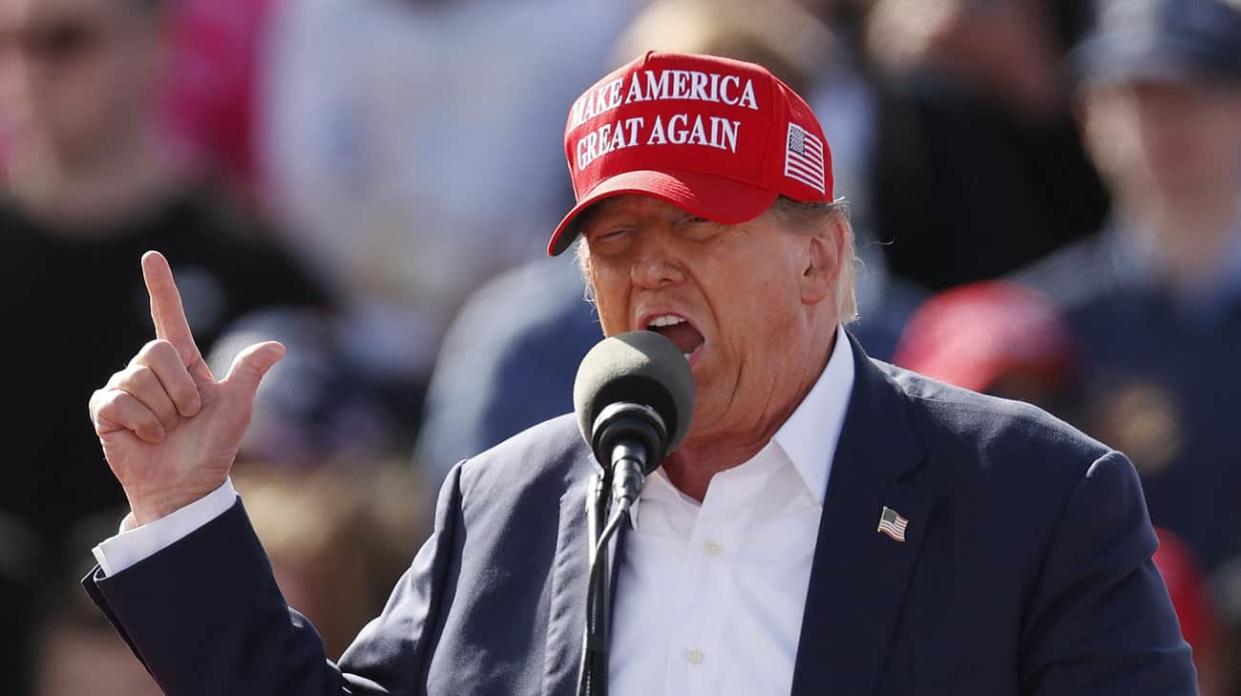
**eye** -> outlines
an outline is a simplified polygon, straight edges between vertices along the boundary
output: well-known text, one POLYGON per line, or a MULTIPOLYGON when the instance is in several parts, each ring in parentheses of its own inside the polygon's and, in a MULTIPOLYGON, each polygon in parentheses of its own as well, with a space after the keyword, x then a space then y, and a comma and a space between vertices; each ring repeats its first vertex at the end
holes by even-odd
POLYGON ((606 227, 602 225, 594 230, 589 231, 586 236, 587 243, 593 253, 606 255, 618 252, 625 247, 633 232, 633 227, 617 226, 606 227))
POLYGON ((680 221, 678 226, 683 236, 689 239, 697 241, 703 241, 715 236, 721 227, 716 223, 703 217, 688 215, 680 221))
POLYGON ((631 228, 623 228, 606 229, 595 234, 590 238, 596 242, 604 242, 613 241, 621 239, 632 231, 631 228))

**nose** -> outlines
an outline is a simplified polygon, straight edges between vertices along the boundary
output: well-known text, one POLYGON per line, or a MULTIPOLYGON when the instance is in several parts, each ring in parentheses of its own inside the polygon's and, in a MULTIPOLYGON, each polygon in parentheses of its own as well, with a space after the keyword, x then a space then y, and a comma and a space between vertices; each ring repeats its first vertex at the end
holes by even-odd
POLYGON ((669 230, 653 229, 639 236, 639 249, 631 269, 631 278, 634 285, 646 289, 658 289, 683 282, 684 278, 683 265, 669 242, 669 230))

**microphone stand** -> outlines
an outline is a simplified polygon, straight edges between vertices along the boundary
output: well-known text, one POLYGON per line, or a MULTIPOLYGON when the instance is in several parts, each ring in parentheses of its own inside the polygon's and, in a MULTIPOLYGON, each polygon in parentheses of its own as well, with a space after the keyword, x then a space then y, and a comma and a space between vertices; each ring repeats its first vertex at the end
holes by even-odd
POLYGON ((586 608, 586 626, 576 696, 607 696, 609 646, 615 544, 614 538, 621 526, 630 520, 629 510, 640 494, 650 457, 658 464, 667 435, 662 417, 651 407, 623 402, 609 405, 598 415, 590 442, 599 460, 604 463, 603 472, 592 477, 590 484, 593 488, 587 502, 587 525, 592 547, 589 559, 589 574, 586 608), (607 520, 600 530, 600 520, 607 520))
POLYGON ((630 505, 636 496, 622 498, 619 505, 612 507, 611 476, 606 473, 593 475, 590 482, 591 492, 587 501, 587 514, 588 534, 591 541, 589 560, 590 568, 587 595, 585 636, 579 669, 577 696, 607 696, 610 625, 613 593, 612 586, 614 568, 615 536, 621 525, 628 522, 630 505), (606 519, 607 523, 601 526, 601 522, 606 519))

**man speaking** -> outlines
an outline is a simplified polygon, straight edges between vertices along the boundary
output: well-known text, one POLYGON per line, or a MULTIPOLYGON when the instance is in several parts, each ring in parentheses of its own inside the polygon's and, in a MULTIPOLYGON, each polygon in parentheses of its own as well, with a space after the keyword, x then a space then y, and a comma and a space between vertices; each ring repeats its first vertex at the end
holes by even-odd
MULTIPOLYGON (((689 362, 697 390, 689 434, 644 485, 619 548, 607 685, 619 696, 771 694, 1188 695, 1196 692, 1190 657, 1151 556, 1156 544, 1135 472, 1125 457, 1031 407, 954 389, 869 359, 843 327, 854 317, 852 232, 845 211, 834 202, 828 142, 806 102, 760 66, 709 57, 650 53, 605 78, 571 106, 564 144, 578 203, 554 232, 548 250, 556 255, 575 245, 606 335, 651 329, 672 341, 689 362)), ((102 543, 85 586, 168 694, 574 694, 585 621, 590 534, 584 513, 595 460, 571 415, 549 421, 455 467, 440 493, 434 532, 378 616, 335 665, 327 660, 312 625, 285 604, 228 476, 258 382, 284 351, 277 343, 261 343, 242 353, 223 380, 210 374, 193 342, 166 261, 150 253, 143 260, 158 337, 91 399, 91 413, 106 455, 133 508, 121 534, 102 543)))

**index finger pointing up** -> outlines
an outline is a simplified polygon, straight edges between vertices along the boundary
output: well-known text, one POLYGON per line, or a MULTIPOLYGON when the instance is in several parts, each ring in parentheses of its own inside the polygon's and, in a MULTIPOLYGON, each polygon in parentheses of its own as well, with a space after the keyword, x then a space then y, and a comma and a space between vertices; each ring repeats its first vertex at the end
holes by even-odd
MULTIPOLYGON (((195 378, 200 379, 199 369, 206 370, 206 365, 194 340, 169 263, 163 255, 156 251, 149 251, 143 255, 141 262, 144 279, 150 299, 151 314, 158 338, 164 339, 172 343, 195 378)), ((203 378, 210 379, 210 374, 203 374, 203 378)))

